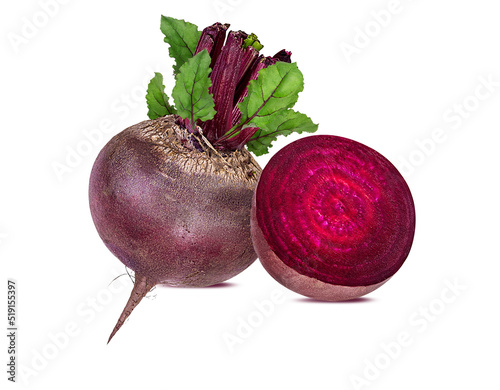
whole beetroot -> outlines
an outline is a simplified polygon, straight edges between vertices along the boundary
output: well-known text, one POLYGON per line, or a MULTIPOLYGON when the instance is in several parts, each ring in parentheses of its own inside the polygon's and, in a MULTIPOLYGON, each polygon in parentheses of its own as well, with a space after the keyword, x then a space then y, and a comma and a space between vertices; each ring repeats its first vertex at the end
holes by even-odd
POLYGON ((245 146, 257 154, 265 153, 276 136, 294 131, 315 131, 317 127, 308 117, 291 109, 303 87, 302 75, 295 64, 290 63, 290 52, 282 50, 272 57, 258 55, 262 46, 255 35, 232 30, 225 41, 227 25, 216 23, 199 32, 193 24, 163 16, 161 27, 175 62, 176 84, 172 91, 175 107, 171 106, 163 85, 163 76, 157 72, 148 87, 147 99, 150 119, 128 128, 112 138, 99 154, 91 172, 89 193, 91 214, 98 232, 108 249, 136 274, 132 293, 108 341, 112 338, 143 297, 157 284, 182 287, 203 287, 220 283, 240 273, 256 259, 250 233, 250 219, 251 201, 261 170, 245 146))
POLYGON ((184 287, 202 287, 220 283, 240 273, 256 259, 249 232, 250 227, 249 214, 253 191, 261 169, 247 150, 238 150, 223 155, 198 150, 194 147, 180 142, 178 134, 182 131, 171 116, 167 116, 137 124, 116 135, 100 152, 93 167, 90 180, 90 208, 93 219, 100 236, 110 251, 135 273, 134 291, 111 336, 116 332, 133 309, 150 289, 157 284, 184 287))
POLYGON ((336 136, 319 135, 300 139, 288 145, 275 154, 263 171, 253 198, 251 224, 254 247, 264 267, 278 282, 298 293, 315 299, 327 301, 338 301, 357 298, 378 288, 397 272, 409 254, 415 232, 415 210, 412 196, 406 182, 394 166, 378 152, 356 141, 336 136))

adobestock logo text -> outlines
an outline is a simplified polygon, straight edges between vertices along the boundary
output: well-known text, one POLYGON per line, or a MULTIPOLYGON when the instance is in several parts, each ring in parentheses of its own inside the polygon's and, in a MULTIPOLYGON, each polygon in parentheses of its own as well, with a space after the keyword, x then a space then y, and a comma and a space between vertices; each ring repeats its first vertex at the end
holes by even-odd
POLYGON ((480 107, 484 102, 492 97, 500 86, 500 82, 495 79, 494 75, 490 74, 487 76, 478 76, 478 82, 474 88, 473 93, 460 99, 448 108, 442 114, 442 119, 444 126, 435 127, 427 137, 414 140, 415 147, 411 150, 407 156, 400 156, 396 165, 403 175, 408 177, 414 173, 417 167, 422 166, 427 160, 431 156, 435 153, 439 145, 444 143, 448 138, 452 130, 459 130, 464 124, 480 107))
POLYGON ((441 319, 467 288, 468 287, 456 278, 452 280, 446 279, 438 294, 432 299, 426 303, 421 305, 415 310, 411 314, 408 319, 408 327, 395 334, 392 340, 386 340, 379 344, 380 347, 377 353, 370 358, 363 359, 363 368, 356 374, 351 374, 349 378, 352 386, 355 390, 359 390, 370 387, 397 359, 401 358, 419 337, 423 334, 437 321, 441 319))
POLYGON ((117 132, 122 124, 132 113, 136 109, 140 107, 146 108, 146 97, 148 83, 155 76, 155 70, 150 67, 146 67, 146 74, 141 84, 134 86, 124 93, 112 101, 109 110, 117 116, 119 120, 113 120, 111 116, 101 118, 94 128, 84 129, 81 134, 80 140, 72 145, 66 145, 64 158, 59 160, 55 160, 51 162, 51 167, 59 182, 63 182, 66 177, 80 166, 86 157, 92 154, 96 148, 102 148, 107 135, 113 134, 117 132))
POLYGON ((6 35, 15 53, 18 53, 22 47, 27 45, 33 39, 39 35, 41 30, 43 30, 59 13, 62 5, 68 4, 71 0, 40 0, 38 3, 38 10, 34 12, 28 17, 22 17, 20 21, 20 26, 17 32, 10 32, 6 35))
MULTIPOLYGON (((375 39, 382 33, 384 29, 388 28, 394 20, 395 16, 401 14, 405 8, 403 3, 399 0, 390 0, 384 9, 376 10, 371 10, 368 22, 367 20, 363 26, 356 26, 354 29, 354 34, 350 42, 343 41, 338 45, 347 63, 351 63, 354 55, 358 55, 365 49, 370 46, 375 39)), ((407 2, 411 2, 413 0, 406 0, 407 2)))

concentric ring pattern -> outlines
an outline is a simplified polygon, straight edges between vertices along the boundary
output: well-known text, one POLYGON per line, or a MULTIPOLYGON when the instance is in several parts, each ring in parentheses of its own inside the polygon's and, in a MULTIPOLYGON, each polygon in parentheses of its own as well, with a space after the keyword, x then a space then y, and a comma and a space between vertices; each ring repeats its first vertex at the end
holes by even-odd
POLYGON ((272 158, 262 173, 256 192, 256 213, 258 224, 271 249, 287 265, 302 274, 330 284, 349 286, 366 286, 381 282, 394 274, 401 266, 408 255, 413 240, 415 225, 415 213, 413 200, 408 186, 396 168, 384 157, 374 150, 360 143, 341 137, 320 135, 306 137, 286 146, 272 158))

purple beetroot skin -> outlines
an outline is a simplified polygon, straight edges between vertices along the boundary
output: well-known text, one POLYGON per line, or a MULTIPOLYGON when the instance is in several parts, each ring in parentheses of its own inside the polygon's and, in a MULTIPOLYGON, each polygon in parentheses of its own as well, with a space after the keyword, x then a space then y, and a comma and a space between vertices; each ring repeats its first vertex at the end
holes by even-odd
POLYGON ((320 135, 306 137, 290 144, 279 151, 269 162, 263 171, 253 198, 251 225, 254 247, 265 269, 279 282, 295 292, 318 300, 337 301, 357 298, 378 288, 397 272, 409 254, 415 232, 415 213, 413 200, 406 182, 394 166, 378 152, 358 142, 341 137, 320 135))
POLYGON ((116 135, 102 150, 96 160, 91 173, 89 194, 91 214, 98 232, 108 249, 135 273, 135 284, 130 298, 110 338, 114 335, 134 308, 155 284, 183 287, 202 287, 220 283, 238 274, 250 265, 256 258, 250 235, 250 212, 252 195, 261 169, 246 149, 217 153, 199 150, 188 142, 189 134, 176 125, 172 115, 152 120, 148 120, 131 127, 116 135), (186 134, 178 137, 183 130, 186 134))

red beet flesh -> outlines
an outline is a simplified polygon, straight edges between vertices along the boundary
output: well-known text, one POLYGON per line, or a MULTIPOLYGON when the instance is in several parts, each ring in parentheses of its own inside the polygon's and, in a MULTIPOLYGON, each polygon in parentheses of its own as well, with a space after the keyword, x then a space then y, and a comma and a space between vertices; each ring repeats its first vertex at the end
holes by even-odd
POLYGON ((269 161, 260 178, 253 200, 251 225, 254 247, 263 265, 275 279, 295 292, 321 300, 334 301, 356 298, 372 291, 387 281, 402 265, 410 252, 415 230, 415 213, 413 200, 406 182, 394 166, 378 152, 358 142, 341 137, 320 135, 307 137, 294 142, 283 148, 269 161))
POLYGON ((108 249, 136 274, 136 281, 129 301, 111 337, 146 293, 156 284, 184 287, 202 287, 220 283, 236 275, 248 267, 257 257, 253 249, 250 233, 250 212, 252 195, 261 169, 246 150, 228 152, 225 156, 188 147, 188 142, 178 135, 182 129, 176 126, 172 117, 163 117, 152 121, 146 121, 125 130, 113 138, 98 155, 91 173, 89 194, 91 214, 98 232, 108 249))

